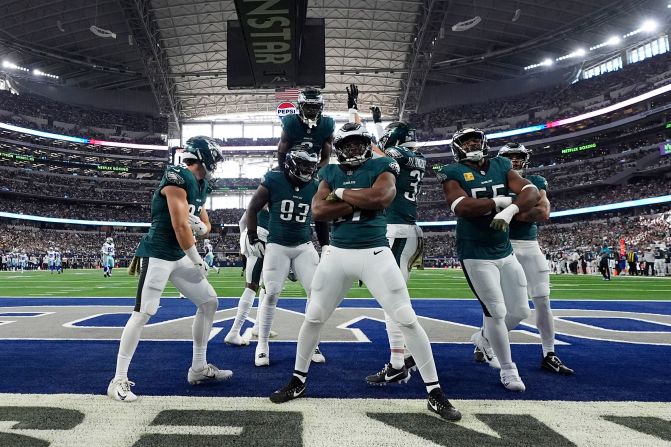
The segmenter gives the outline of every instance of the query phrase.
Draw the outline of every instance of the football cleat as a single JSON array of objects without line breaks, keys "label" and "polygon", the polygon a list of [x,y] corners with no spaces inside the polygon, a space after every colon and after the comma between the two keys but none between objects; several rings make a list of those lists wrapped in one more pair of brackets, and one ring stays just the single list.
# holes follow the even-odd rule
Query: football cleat
[{"label": "football cleat", "polygon": [[441,388],[435,388],[429,393],[427,405],[428,410],[436,414],[449,421],[459,421],[462,417],[461,413],[455,408],[445,396]]},{"label": "football cleat", "polygon": [[274,392],[270,397],[271,402],[279,404],[280,403],[284,403],[289,401],[303,396],[306,387],[305,383],[295,376],[292,376],[291,380],[287,385],[280,389]]},{"label": "football cleat", "polygon": [[231,370],[221,370],[209,363],[202,371],[195,371],[191,368],[189,368],[187,379],[188,383],[192,385],[196,385],[223,381],[231,378],[233,374]]},{"label": "football cleat", "polygon": [[255,366],[259,367],[268,366],[270,365],[269,358],[268,346],[263,346],[259,343],[256,348],[255,355]]},{"label": "football cleat", "polygon": [[490,345],[488,340],[483,336],[482,330],[477,332],[471,337],[471,341],[475,346],[478,349],[483,353],[484,359],[490,366],[497,369],[501,368],[500,364]]},{"label": "football cleat", "polygon": [[[251,333],[252,336],[258,338],[259,333],[259,329],[258,325],[254,325],[252,328]],[[275,331],[271,330],[269,332],[269,338],[276,338],[278,335],[279,334]]]},{"label": "football cleat", "polygon": [[325,363],[326,360],[324,355],[320,352],[319,346],[317,346],[312,356],[312,362],[317,363]]},{"label": "football cleat", "polygon": [[107,391],[107,395],[114,400],[125,402],[132,402],[137,400],[137,396],[129,389],[136,384],[126,379],[112,379],[108,387]]},{"label": "football cleat", "polygon": [[574,374],[574,370],[571,369],[564,365],[562,361],[556,356],[554,352],[549,352],[543,359],[541,363],[542,368],[546,370],[560,374],[566,375],[570,375]]},{"label": "football cleat", "polygon": [[250,340],[243,337],[238,333],[231,331],[226,336],[224,340],[225,344],[236,346],[246,346],[250,344]]},{"label": "football cleat", "polygon": [[382,370],[375,374],[370,375],[366,377],[366,382],[371,385],[382,386],[393,383],[403,384],[408,382],[411,378],[410,374],[405,366],[399,369],[394,369],[390,363],[387,363]]},{"label": "football cleat", "polygon": [[411,372],[417,371],[417,367],[412,354],[404,359],[404,364],[406,369],[410,372],[413,371]]},{"label": "football cleat", "polygon": [[486,362],[486,360],[483,352],[476,346],[473,353],[474,359],[477,362],[482,363]]},{"label": "football cleat", "polygon": [[500,371],[500,379],[505,388],[512,391],[525,391],[526,388],[520,377],[517,369],[515,364],[513,363],[511,368]]}]

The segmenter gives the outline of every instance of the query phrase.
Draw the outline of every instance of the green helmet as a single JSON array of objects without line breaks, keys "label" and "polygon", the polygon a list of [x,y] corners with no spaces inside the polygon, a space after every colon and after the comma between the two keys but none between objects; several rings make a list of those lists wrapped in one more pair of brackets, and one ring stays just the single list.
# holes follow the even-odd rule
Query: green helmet
[{"label": "green helmet", "polygon": [[385,149],[396,146],[401,146],[411,148],[415,147],[417,142],[415,134],[415,128],[404,122],[393,122],[386,126],[384,135],[380,138],[379,145],[382,149]]},{"label": "green helmet", "polygon": [[189,159],[194,159],[202,162],[206,172],[206,178],[209,179],[216,168],[217,163],[223,161],[223,156],[220,147],[214,139],[206,136],[196,136],[187,140],[182,157],[182,160]]}]

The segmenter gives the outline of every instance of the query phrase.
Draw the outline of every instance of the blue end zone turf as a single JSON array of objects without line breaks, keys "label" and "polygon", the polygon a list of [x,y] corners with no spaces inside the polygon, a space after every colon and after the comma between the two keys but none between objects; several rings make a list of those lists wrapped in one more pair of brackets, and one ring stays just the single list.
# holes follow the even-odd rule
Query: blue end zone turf
[{"label": "blue end zone turf", "polygon": [[[557,339],[570,344],[557,346],[559,356],[577,372],[575,376],[563,377],[540,370],[541,345],[513,345],[513,355],[527,388],[525,393],[509,393],[499,384],[498,371],[473,361],[471,344],[434,344],[433,349],[442,384],[451,398],[464,399],[602,400],[625,401],[671,401],[671,389],[668,385],[668,360],[671,356],[671,347],[595,340],[558,335]],[[228,320],[217,324],[222,330],[210,342],[208,360],[220,367],[232,369],[235,375],[231,381],[213,386],[193,387],[187,384],[186,377],[191,358],[191,342],[141,341],[129,372],[130,378],[138,384],[133,390],[141,395],[250,396],[266,397],[288,380],[293,369],[295,343],[271,343],[271,368],[258,368],[253,365],[255,343],[243,348],[226,346],[222,339],[232,323]],[[108,383],[114,373],[118,341],[0,340],[0,393],[83,393],[104,394]],[[364,377],[379,370],[389,358],[384,324],[371,320],[363,320],[354,326],[363,331],[372,343],[323,343],[321,347],[327,358],[327,364],[312,364],[307,392],[310,397],[367,398],[423,398],[425,393],[417,372],[405,386],[371,387],[364,382]],[[481,309],[475,300],[412,300],[418,315],[478,326],[482,318]],[[555,301],[552,308],[611,310],[671,315],[671,302]],[[0,306],[109,305],[133,306],[133,299],[27,299],[0,299]],[[575,321],[613,329],[632,331],[664,331],[664,326],[627,319],[574,318]],[[167,299],[151,323],[192,316],[195,307],[187,300]],[[94,318],[78,324],[85,326],[124,326],[127,315],[114,314]],[[300,299],[280,299],[279,307],[303,313],[305,301]],[[379,307],[373,299],[344,300],[342,307]],[[221,299],[220,309],[233,308],[237,303],[237,299]]]}]

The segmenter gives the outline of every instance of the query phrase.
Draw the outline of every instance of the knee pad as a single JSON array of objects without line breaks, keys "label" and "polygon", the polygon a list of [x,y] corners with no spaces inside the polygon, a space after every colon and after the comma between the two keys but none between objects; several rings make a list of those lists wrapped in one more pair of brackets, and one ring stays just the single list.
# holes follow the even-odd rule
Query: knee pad
[{"label": "knee pad", "polygon": [[140,327],[142,327],[147,324],[147,323],[150,319],[151,315],[147,314],[146,312],[142,312],[134,311],[129,319],[132,320],[134,324]]},{"label": "knee pad", "polygon": [[305,318],[307,322],[315,324],[322,324],[327,320],[327,316],[323,308],[318,304],[314,301],[309,301],[306,312]]},{"label": "knee pad", "polygon": [[536,309],[546,308],[550,309],[550,303],[549,296],[545,295],[547,296],[540,296],[532,297],[532,300]]},{"label": "knee pad", "polygon": [[404,305],[395,310],[393,317],[398,324],[402,326],[410,326],[417,322],[417,318],[415,313],[413,309],[410,305]]},{"label": "knee pad", "polygon": [[275,281],[270,281],[265,283],[265,287],[266,293],[269,296],[274,296],[276,300],[277,298],[280,294],[282,292],[283,284]]},{"label": "knee pad", "polygon": [[403,277],[403,275],[398,266],[394,265],[394,267],[385,270],[382,275],[389,288],[389,290],[393,292],[397,292],[405,288],[406,288],[406,283]]},{"label": "knee pad", "polygon": [[485,305],[491,317],[497,319],[501,319],[505,317],[508,312],[504,303],[500,302],[501,303],[489,303]]}]

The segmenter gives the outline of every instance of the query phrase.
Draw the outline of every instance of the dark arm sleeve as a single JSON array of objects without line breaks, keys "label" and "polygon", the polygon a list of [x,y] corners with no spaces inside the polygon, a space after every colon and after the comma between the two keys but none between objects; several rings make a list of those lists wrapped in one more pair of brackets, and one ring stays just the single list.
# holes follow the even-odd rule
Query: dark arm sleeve
[{"label": "dark arm sleeve", "polygon": [[315,224],[315,230],[319,242],[321,247],[326,246],[324,245],[329,245],[330,239],[329,230],[329,226],[328,222],[324,221],[316,221]]}]

